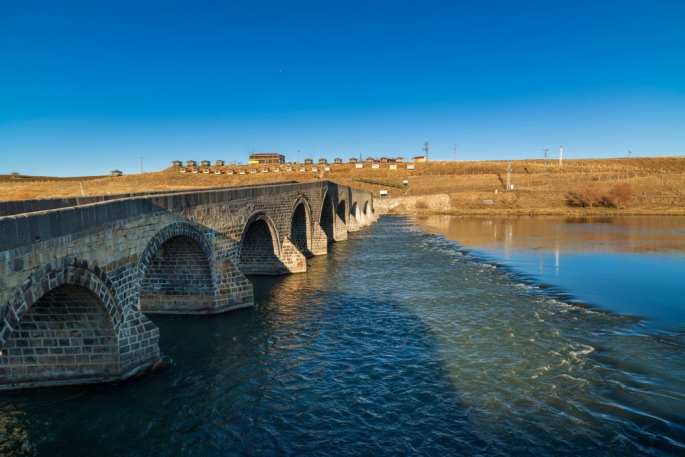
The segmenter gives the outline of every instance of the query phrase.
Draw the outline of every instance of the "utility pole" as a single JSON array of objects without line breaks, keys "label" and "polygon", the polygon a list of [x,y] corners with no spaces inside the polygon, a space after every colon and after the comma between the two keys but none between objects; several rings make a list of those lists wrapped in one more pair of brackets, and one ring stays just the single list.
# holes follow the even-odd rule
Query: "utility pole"
[{"label": "utility pole", "polygon": [[143,172],[143,158],[145,157],[140,157],[140,161],[141,175]]},{"label": "utility pole", "polygon": [[628,150],[628,157],[629,159],[632,153],[632,151]]},{"label": "utility pole", "polygon": [[563,149],[563,145],[560,145],[559,156],[559,168],[562,168],[562,159]]},{"label": "utility pole", "polygon": [[456,161],[456,153],[457,143],[454,143],[453,156],[453,160]]},{"label": "utility pole", "polygon": [[511,172],[511,166],[512,162],[508,160],[507,165],[507,189],[508,191],[511,190],[510,176]]},{"label": "utility pole", "polygon": [[428,160],[428,142],[425,142],[425,147],[423,149],[426,160],[427,162]]},{"label": "utility pole", "polygon": [[544,157],[544,170],[545,174],[547,170],[547,161],[548,153],[549,149],[543,149]]}]

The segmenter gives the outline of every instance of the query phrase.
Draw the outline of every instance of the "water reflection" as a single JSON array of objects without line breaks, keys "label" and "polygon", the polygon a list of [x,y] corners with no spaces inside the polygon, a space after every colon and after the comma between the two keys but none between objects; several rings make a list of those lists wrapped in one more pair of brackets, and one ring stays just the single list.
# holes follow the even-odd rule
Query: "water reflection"
[{"label": "water reflection", "polygon": [[685,272],[685,217],[598,217],[594,218],[528,217],[472,218],[449,216],[419,217],[418,222],[427,230],[443,235],[470,249],[512,268],[515,272],[536,285],[547,288],[561,299],[602,310],[642,319],[646,330],[653,332],[685,332],[685,281],[681,280]]},{"label": "water reflection", "polygon": [[551,248],[562,251],[631,252],[665,252],[670,251],[685,252],[685,217],[578,217],[502,217],[492,218],[449,216],[429,216],[417,218],[419,222],[426,228],[458,241],[466,246],[477,246],[493,244],[499,244],[501,250]]}]

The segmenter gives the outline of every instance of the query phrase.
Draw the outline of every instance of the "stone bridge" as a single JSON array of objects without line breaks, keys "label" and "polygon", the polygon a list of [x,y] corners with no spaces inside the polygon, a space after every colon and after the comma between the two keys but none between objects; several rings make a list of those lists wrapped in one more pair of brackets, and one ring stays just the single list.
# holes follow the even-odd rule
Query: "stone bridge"
[{"label": "stone bridge", "polygon": [[245,274],[277,275],[307,271],[306,257],[327,254],[328,243],[345,240],[348,234],[374,222],[373,202],[371,193],[325,181],[310,183],[287,183],[248,187],[115,196],[0,202],[0,390],[45,386],[85,384],[122,380],[153,370],[161,361],[158,329],[145,315],[155,313],[200,314],[220,313],[253,305],[253,288]]}]

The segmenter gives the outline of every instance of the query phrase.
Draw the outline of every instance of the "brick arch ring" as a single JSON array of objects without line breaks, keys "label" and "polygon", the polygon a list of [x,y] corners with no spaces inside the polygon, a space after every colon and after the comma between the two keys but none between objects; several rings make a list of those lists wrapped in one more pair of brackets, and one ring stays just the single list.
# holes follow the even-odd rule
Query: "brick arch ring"
[{"label": "brick arch ring", "polygon": [[242,247],[246,236],[252,224],[260,219],[266,223],[271,235],[275,254],[280,258],[281,252],[281,242],[279,234],[273,221],[264,211],[259,211],[252,214],[248,219],[243,227],[240,240],[240,246],[237,258],[239,259],[242,253]]},{"label": "brick arch ring", "polygon": [[311,220],[312,214],[312,210],[311,203],[308,198],[304,195],[299,195],[292,205],[291,214],[291,220],[297,208],[301,204],[303,204],[308,215]]},{"label": "brick arch ring", "polygon": [[2,325],[0,332],[0,347],[4,346],[7,340],[17,326],[21,319],[35,303],[39,301],[44,295],[62,285],[69,285],[80,286],[93,292],[99,299],[101,303],[105,308],[113,326],[115,335],[119,338],[120,330],[123,320],[123,309],[116,299],[111,282],[101,270],[96,265],[91,272],[86,262],[72,259],[66,264],[54,269],[44,269],[41,276],[34,281],[33,274],[22,286],[23,293],[19,290],[5,303],[0,312],[0,321]]},{"label": "brick arch ring", "polygon": [[147,245],[140,258],[138,270],[139,274],[139,280],[142,281],[144,277],[145,271],[149,265],[152,258],[160,247],[167,241],[172,238],[179,236],[183,236],[191,239],[199,245],[205,256],[209,265],[212,276],[214,278],[214,271],[212,259],[212,251],[210,246],[206,239],[195,227],[190,224],[181,222],[177,222],[166,226],[154,235]]}]

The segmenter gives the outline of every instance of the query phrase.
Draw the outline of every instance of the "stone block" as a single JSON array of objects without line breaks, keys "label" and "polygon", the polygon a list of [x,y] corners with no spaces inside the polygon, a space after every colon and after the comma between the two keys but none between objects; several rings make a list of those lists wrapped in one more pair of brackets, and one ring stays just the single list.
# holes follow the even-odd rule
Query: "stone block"
[{"label": "stone block", "polygon": [[55,238],[60,237],[61,233],[60,212],[56,211],[52,211],[48,213],[50,230],[49,237],[51,238]]},{"label": "stone block", "polygon": [[75,207],[73,210],[73,232],[76,233],[82,231],[87,226],[84,223],[84,219],[87,221],[87,217],[84,218],[84,212],[88,211],[83,207]]},{"label": "stone block", "polygon": [[5,217],[0,219],[0,251],[10,250],[18,245],[18,240],[16,222],[14,217]]},{"label": "stone block", "polygon": [[15,222],[16,220],[17,245],[21,246],[30,244],[32,240],[31,235],[29,223],[29,217],[26,215],[21,215],[16,217]]}]

